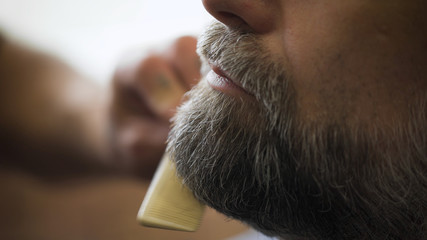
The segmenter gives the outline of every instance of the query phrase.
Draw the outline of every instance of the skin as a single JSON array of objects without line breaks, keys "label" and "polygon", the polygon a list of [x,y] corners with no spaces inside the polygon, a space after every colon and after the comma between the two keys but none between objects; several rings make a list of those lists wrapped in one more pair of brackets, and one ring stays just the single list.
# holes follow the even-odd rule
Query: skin
[{"label": "skin", "polygon": [[[0,126],[2,147],[0,151],[3,165],[21,168],[40,175],[56,177],[76,174],[80,172],[105,172],[108,164],[106,156],[107,150],[105,134],[106,114],[105,95],[100,88],[77,73],[65,64],[50,56],[14,43],[5,41],[0,47],[0,86]],[[56,160],[63,159],[62,163]]]},{"label": "skin", "polygon": [[[266,234],[291,239],[296,236],[311,239],[418,239],[425,235],[425,219],[426,181],[424,171],[426,164],[425,132],[426,126],[426,30],[425,3],[418,1],[298,1],[204,0],[205,8],[222,23],[213,23],[201,37],[198,48],[204,62],[211,66],[212,70],[190,94],[190,100],[180,108],[170,135],[169,148],[177,166],[177,171],[199,199],[217,210],[247,223]],[[250,94],[237,90],[240,85]]]},{"label": "skin", "polygon": [[[8,42],[2,35],[0,41],[0,129],[4,134],[0,139],[5,147],[0,148],[0,154],[4,156],[3,165],[17,167],[47,178],[61,178],[67,176],[72,178],[84,172],[106,174],[118,174],[136,176],[146,179],[150,179],[164,151],[166,139],[169,129],[169,119],[174,115],[175,109],[181,102],[183,94],[200,80],[200,61],[195,51],[196,45],[196,38],[187,36],[176,39],[169,47],[162,52],[146,55],[131,62],[124,58],[125,64],[118,65],[111,83],[111,97],[106,90],[94,84],[54,57],[12,42]],[[47,147],[53,144],[57,147]],[[58,157],[64,161],[58,162]],[[73,125],[69,123],[71,118]]]},{"label": "skin", "polygon": [[341,1],[337,0],[327,1],[296,1],[292,0],[272,1],[247,1],[243,0],[230,2],[218,0],[203,0],[205,7],[216,18],[231,28],[240,27],[256,33],[262,40],[264,46],[269,49],[271,54],[283,60],[284,67],[294,79],[293,83],[297,94],[297,102],[300,116],[307,121],[323,121],[331,117],[337,120],[345,119],[350,125],[361,124],[391,124],[391,119],[399,119],[403,115],[394,113],[405,111],[406,104],[425,91],[427,82],[423,77],[427,68],[425,58],[427,50],[425,39],[426,19],[422,13],[426,9],[426,4],[418,1],[373,1],[361,0]]},{"label": "skin", "polygon": [[[182,94],[199,80],[199,59],[195,52],[196,40],[193,36],[177,38],[165,51],[146,55],[131,62],[124,58],[125,64],[119,64],[111,84],[111,96],[107,96],[107,91],[94,84],[54,57],[7,40],[0,34],[0,191],[2,195],[0,202],[3,219],[0,223],[0,238],[9,239],[135,239],[224,239],[249,229],[239,222],[230,220],[211,209],[207,210],[198,233],[176,232],[143,227],[136,224],[135,216],[147,190],[154,170],[164,151],[170,120],[182,98]],[[159,76],[165,76],[160,85],[158,83]],[[212,226],[220,227],[222,231],[216,231]]]},{"label": "skin", "polygon": [[129,171],[147,178],[151,176],[164,152],[166,139],[169,129],[169,119],[174,115],[176,107],[181,103],[183,94],[196,84],[200,78],[200,61],[195,51],[196,45],[196,39],[192,37],[182,37],[175,40],[173,44],[163,52],[148,55],[131,63],[120,64],[116,71],[112,84],[113,94],[110,108],[112,139],[114,150],[113,154],[123,160],[121,165]]},{"label": "skin", "polygon": [[[421,1],[405,1],[401,0],[381,1],[356,0],[342,1],[338,0],[322,1],[275,0],[267,1],[238,0],[234,1],[218,0],[204,0],[204,5],[211,14],[230,28],[237,28],[254,33],[262,40],[261,44],[275,57],[281,61],[283,66],[292,77],[295,90],[298,118],[308,123],[315,124],[328,121],[344,122],[353,127],[366,127],[381,126],[385,130],[393,128],[397,122],[405,122],[408,115],[408,106],[424,96],[427,89],[425,58],[426,54],[426,19],[424,15],[427,5]],[[126,172],[137,172],[147,176],[151,173],[156,161],[161,156],[164,146],[164,138],[168,130],[167,119],[172,115],[181,95],[194,81],[197,75],[198,64],[194,54],[187,68],[180,65],[173,52],[180,52],[180,44],[176,43],[168,53],[148,57],[138,61],[133,65],[118,70],[113,84],[114,94],[112,111],[113,127],[113,145],[116,150],[114,157],[100,158],[107,161],[93,161]],[[149,96],[153,91],[146,91],[152,87],[156,88],[159,77],[160,72],[162,86],[171,86],[170,93],[178,92],[162,104],[156,104],[152,99],[162,100],[156,96]],[[20,122],[31,129],[32,124],[45,121],[27,121],[33,118],[17,114],[17,119],[11,119],[8,123]],[[84,151],[98,156],[109,143],[99,143],[95,140],[90,149]],[[159,138],[151,138],[145,133],[150,129],[159,129]],[[54,130],[48,139],[48,143],[60,138],[61,131]],[[28,93],[46,92],[51,93],[56,91],[42,88],[32,88]],[[3,102],[13,102],[15,94],[9,94]],[[132,89],[138,98],[129,98],[128,89]],[[58,124],[45,126],[49,133],[50,126],[64,126],[59,117]],[[105,139],[106,133],[101,130],[97,139]],[[86,117],[82,117],[82,126],[86,126]],[[17,163],[18,158],[9,158],[11,162]],[[50,168],[48,172],[55,172],[58,168]],[[144,164],[143,156],[150,156]],[[170,84],[165,84],[164,79],[170,79]],[[88,162],[98,158],[87,157]],[[25,103],[22,112],[27,113]],[[155,148],[153,154],[146,153]],[[57,101],[54,96],[49,101]],[[72,140],[76,145],[80,140]],[[161,94],[161,90],[155,92]]]}]

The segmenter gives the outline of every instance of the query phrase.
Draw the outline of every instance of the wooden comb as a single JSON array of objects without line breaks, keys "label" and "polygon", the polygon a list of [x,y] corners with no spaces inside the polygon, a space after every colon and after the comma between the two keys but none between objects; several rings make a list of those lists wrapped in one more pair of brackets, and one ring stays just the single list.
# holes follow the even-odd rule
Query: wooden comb
[{"label": "wooden comb", "polygon": [[204,205],[197,200],[189,189],[182,184],[182,180],[177,177],[174,163],[170,161],[169,155],[165,154],[161,161],[159,166],[149,187],[141,206],[137,218],[138,222],[145,226],[172,230],[187,231],[196,231],[200,225],[204,210]]}]

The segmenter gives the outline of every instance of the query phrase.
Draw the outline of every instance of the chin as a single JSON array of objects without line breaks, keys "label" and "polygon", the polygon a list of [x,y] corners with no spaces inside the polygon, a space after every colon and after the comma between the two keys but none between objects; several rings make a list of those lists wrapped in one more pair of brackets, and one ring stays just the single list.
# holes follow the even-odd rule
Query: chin
[{"label": "chin", "polygon": [[[422,226],[425,222],[426,180],[422,169],[425,169],[426,144],[422,134],[413,133],[420,151],[409,151],[413,143],[400,145],[402,151],[392,151],[392,147],[378,151],[380,144],[374,140],[389,137],[380,130],[376,131],[376,138],[372,138],[369,132],[359,128],[351,129],[344,124],[327,124],[323,126],[310,126],[299,123],[294,117],[296,112],[287,112],[279,115],[288,117],[277,122],[272,122],[268,119],[269,114],[261,104],[241,101],[210,88],[204,81],[192,91],[189,100],[178,111],[169,139],[168,150],[176,163],[178,173],[199,200],[230,217],[244,222],[267,235],[284,237],[289,235],[319,239],[408,239],[421,239],[425,233]],[[295,107],[290,100],[286,111],[292,111]],[[413,127],[404,125],[407,135]],[[393,136],[397,139],[404,139],[404,136]]]}]

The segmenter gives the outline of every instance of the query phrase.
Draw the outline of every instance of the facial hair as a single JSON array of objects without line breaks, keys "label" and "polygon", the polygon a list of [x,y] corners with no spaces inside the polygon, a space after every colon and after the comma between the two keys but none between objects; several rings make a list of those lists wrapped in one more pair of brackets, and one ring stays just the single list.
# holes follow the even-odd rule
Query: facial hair
[{"label": "facial hair", "polygon": [[317,239],[399,239],[403,236],[416,239],[425,234],[426,190],[427,181],[424,172],[426,168],[426,111],[425,100],[415,105],[411,122],[397,126],[391,134],[378,127],[373,129],[362,126],[350,127],[344,122],[335,121],[318,123],[306,123],[298,114],[293,80],[285,68],[283,60],[269,53],[254,34],[230,29],[219,23],[214,23],[199,39],[198,52],[206,64],[208,60],[218,65],[234,79],[238,80],[253,97],[253,101],[236,98],[214,90],[203,80],[188,95],[189,99],[178,111],[169,139],[168,149],[177,166],[177,172],[198,199],[226,215],[247,223],[265,234],[284,237],[289,235]]}]

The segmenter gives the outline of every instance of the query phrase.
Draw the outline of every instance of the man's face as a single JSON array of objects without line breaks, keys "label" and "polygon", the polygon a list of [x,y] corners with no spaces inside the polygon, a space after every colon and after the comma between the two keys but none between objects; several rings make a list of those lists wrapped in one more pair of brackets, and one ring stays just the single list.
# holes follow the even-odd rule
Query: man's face
[{"label": "man's face", "polygon": [[206,10],[223,23],[214,23],[200,38],[198,51],[204,61],[213,69],[190,94],[190,99],[178,113],[170,139],[170,149],[179,173],[198,198],[225,214],[246,222],[267,234],[282,236],[290,235],[326,239],[398,238],[403,236],[416,239],[425,234],[426,186],[427,143],[426,139],[427,67],[426,5],[423,1],[321,0],[262,0],[204,0]]}]

